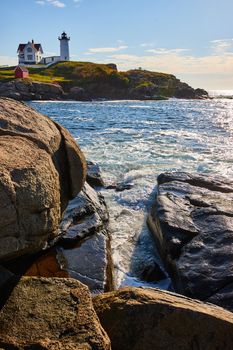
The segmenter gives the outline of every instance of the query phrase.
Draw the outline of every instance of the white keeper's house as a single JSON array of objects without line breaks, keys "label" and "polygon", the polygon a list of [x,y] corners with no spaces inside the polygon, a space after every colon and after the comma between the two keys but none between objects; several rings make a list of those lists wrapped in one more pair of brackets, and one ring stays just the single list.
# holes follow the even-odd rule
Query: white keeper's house
[{"label": "white keeper's house", "polygon": [[33,64],[37,64],[41,61],[42,57],[43,51],[41,44],[35,44],[33,39],[31,42],[29,40],[27,44],[19,44],[18,49],[17,51],[18,55],[19,64],[26,64],[30,65]]},{"label": "white keeper's house", "polygon": [[54,63],[60,61],[68,61],[70,60],[69,51],[69,41],[70,39],[64,31],[58,39],[60,42],[60,56],[58,56],[42,57],[43,52],[42,45],[39,43],[34,43],[34,40],[30,41],[26,44],[19,44],[17,52],[18,54],[18,61],[19,65],[24,65],[49,64]]}]

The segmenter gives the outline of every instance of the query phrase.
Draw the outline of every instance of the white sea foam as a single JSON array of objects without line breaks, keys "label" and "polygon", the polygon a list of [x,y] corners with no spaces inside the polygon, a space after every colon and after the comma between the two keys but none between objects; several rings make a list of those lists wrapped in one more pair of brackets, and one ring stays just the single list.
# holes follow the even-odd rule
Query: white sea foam
[{"label": "white sea foam", "polygon": [[87,158],[98,163],[101,167],[106,184],[130,183],[133,187],[120,193],[113,190],[102,190],[109,207],[112,236],[113,262],[115,267],[115,282],[117,286],[128,285],[157,286],[167,288],[170,283],[169,279],[159,282],[148,283],[141,280],[142,270],[155,261],[160,263],[157,251],[146,224],[147,211],[153,201],[156,191],[156,177],[160,172],[177,170],[208,173],[214,173],[233,177],[233,160],[232,155],[233,133],[233,100],[219,99],[195,101],[173,99],[168,101],[131,101],[71,102],[36,102],[30,103],[43,113],[49,115],[57,121],[67,127],[78,141]]}]

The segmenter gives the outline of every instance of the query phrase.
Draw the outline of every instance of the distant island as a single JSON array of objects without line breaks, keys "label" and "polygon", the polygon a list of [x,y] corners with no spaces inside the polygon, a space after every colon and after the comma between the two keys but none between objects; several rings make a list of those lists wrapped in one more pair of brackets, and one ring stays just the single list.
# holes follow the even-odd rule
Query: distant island
[{"label": "distant island", "polygon": [[108,64],[99,64],[88,62],[66,61],[62,61],[53,64],[48,67],[28,67],[28,77],[23,79],[15,79],[15,67],[4,67],[0,68],[0,96],[10,97],[19,100],[72,100],[85,101],[103,99],[109,100],[124,99],[153,100],[167,99],[172,97],[190,99],[205,99],[209,97],[207,92],[202,89],[195,89],[178,79],[173,75],[164,73],[147,71],[140,68],[122,72],[118,71],[116,65],[112,63]]}]

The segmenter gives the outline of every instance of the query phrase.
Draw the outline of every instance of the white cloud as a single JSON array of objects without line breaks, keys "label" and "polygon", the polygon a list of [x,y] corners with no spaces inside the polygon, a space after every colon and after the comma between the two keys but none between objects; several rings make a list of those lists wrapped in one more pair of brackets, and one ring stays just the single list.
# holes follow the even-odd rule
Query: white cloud
[{"label": "white cloud", "polygon": [[61,0],[37,0],[36,3],[40,5],[50,4],[51,5],[58,8],[62,8],[66,7],[66,4],[65,3],[60,1]]},{"label": "white cloud", "polygon": [[215,52],[213,53],[224,54],[225,54],[233,51],[233,38],[229,38],[231,39],[220,39],[211,41],[213,51]]},{"label": "white cloud", "polygon": [[125,70],[134,68],[141,67],[145,69],[156,71],[160,71],[175,74],[233,74],[233,55],[226,56],[216,55],[210,55],[199,57],[194,56],[190,55],[182,55],[178,52],[174,52],[170,53],[166,53],[158,55],[143,55],[143,56],[124,54],[115,54],[108,57],[108,62],[109,59],[113,60],[118,64],[120,69]]},{"label": "white cloud", "polygon": [[88,51],[84,54],[89,55],[90,55],[98,53],[106,53],[117,52],[128,48],[128,46],[126,45],[121,45],[117,47],[108,47],[96,48],[92,48],[88,49]]},{"label": "white cloud", "polygon": [[179,53],[189,51],[188,49],[177,48],[175,49],[160,48],[157,48],[153,49],[149,49],[145,51],[147,52],[161,55],[162,54],[168,54]]},{"label": "white cloud", "polygon": [[49,3],[55,7],[62,8],[66,7],[65,3],[62,2],[58,0],[48,0]]}]

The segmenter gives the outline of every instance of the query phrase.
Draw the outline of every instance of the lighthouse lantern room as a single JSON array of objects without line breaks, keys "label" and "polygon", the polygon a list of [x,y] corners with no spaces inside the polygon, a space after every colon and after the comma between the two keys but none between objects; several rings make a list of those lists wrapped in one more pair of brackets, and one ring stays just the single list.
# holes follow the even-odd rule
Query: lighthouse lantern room
[{"label": "lighthouse lantern room", "polygon": [[63,32],[59,38],[58,38],[60,42],[60,60],[63,61],[69,61],[69,44],[70,36],[69,38],[65,32]]}]

